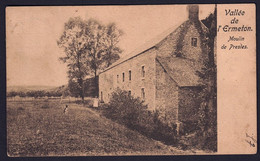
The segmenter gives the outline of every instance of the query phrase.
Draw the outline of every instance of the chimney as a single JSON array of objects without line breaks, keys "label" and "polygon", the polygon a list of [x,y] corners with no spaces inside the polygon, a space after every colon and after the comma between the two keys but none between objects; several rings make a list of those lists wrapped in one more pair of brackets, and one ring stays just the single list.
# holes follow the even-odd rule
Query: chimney
[{"label": "chimney", "polygon": [[188,5],[187,8],[189,16],[189,20],[194,21],[194,20],[198,20],[199,18],[199,6],[197,5]]}]

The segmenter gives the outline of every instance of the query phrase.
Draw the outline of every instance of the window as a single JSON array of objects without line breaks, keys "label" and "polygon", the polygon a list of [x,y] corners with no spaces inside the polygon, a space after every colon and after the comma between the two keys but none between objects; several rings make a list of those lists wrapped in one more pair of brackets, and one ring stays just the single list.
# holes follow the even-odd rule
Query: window
[{"label": "window", "polygon": [[128,93],[129,97],[131,94],[131,90],[129,90]]},{"label": "window", "polygon": [[131,70],[129,70],[129,81],[131,81]]},{"label": "window", "polygon": [[142,66],[142,77],[145,77],[145,68],[146,67]]},{"label": "window", "polygon": [[119,75],[117,75],[117,83],[119,83]]},{"label": "window", "polygon": [[125,78],[124,80],[125,76],[123,72],[122,75],[122,80],[124,83]]},{"label": "window", "polygon": [[103,102],[103,92],[101,90],[101,102]]},{"label": "window", "polygon": [[197,47],[197,38],[192,38],[191,41],[191,45],[195,47]]},{"label": "window", "polygon": [[145,100],[145,91],[143,87],[141,90],[141,96],[142,100]]}]

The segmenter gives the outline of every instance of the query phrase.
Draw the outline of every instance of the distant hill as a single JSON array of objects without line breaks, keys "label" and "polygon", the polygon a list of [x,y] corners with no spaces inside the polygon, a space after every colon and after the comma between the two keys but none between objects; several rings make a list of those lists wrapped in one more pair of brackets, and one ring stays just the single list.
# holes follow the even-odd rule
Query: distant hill
[{"label": "distant hill", "polygon": [[63,93],[66,91],[69,91],[68,86],[69,85],[63,85],[61,86],[48,89],[45,90],[48,91],[53,91]]},{"label": "distant hill", "polygon": [[47,91],[51,90],[55,90],[54,89],[59,87],[51,86],[7,86],[7,92],[13,91],[18,92],[25,92],[30,91],[43,90]]},{"label": "distant hill", "polygon": [[[29,91],[43,91],[53,93],[59,93],[63,94],[68,93],[66,94],[70,93],[69,90],[68,84],[60,86],[36,86],[7,86],[7,92],[12,92],[10,91],[19,92],[23,92],[25,93]],[[98,94],[98,89],[95,88],[94,82],[94,78],[90,78],[86,80],[85,79],[84,85],[85,83],[85,96],[88,97],[95,97],[95,93],[97,92]]]}]

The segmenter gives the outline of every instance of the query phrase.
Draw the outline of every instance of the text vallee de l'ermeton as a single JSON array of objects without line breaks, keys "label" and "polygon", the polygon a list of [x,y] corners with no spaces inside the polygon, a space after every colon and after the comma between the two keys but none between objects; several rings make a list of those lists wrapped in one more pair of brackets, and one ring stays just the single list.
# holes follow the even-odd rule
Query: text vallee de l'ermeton
[{"label": "text vallee de l'ermeton", "polygon": [[234,26],[235,25],[237,25],[239,21],[235,16],[240,17],[245,15],[246,13],[245,11],[237,9],[232,10],[230,9],[225,9],[225,15],[228,16],[230,16],[234,18],[231,20],[231,24],[233,25],[224,25],[225,26],[219,25],[218,28],[218,33],[221,29],[224,32],[242,32],[253,31],[252,27],[250,26],[245,25],[243,24],[244,25]]}]

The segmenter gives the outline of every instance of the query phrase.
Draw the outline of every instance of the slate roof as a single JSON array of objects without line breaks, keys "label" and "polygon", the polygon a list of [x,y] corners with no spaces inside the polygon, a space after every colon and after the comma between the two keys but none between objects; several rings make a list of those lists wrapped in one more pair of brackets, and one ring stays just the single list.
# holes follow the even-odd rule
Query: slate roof
[{"label": "slate roof", "polygon": [[[196,86],[200,85],[199,81],[199,77],[196,75],[196,71],[199,70],[195,63],[190,60],[183,58],[166,55],[162,54],[163,56],[156,55],[156,59],[166,71],[172,79],[176,82],[178,86],[183,87],[192,86]],[[180,24],[177,24],[172,27],[164,32],[153,39],[147,42],[132,52],[121,58],[110,66],[101,72],[102,73],[110,69],[135,57],[144,53],[154,47],[161,44],[170,35],[174,38],[171,40],[176,42],[179,38],[181,33],[181,29],[187,27],[189,20],[188,20]],[[207,32],[208,30],[206,26],[200,21],[203,32]]]},{"label": "slate roof", "polygon": [[[187,21],[184,22],[176,24],[167,30],[157,36],[149,41],[148,41],[136,49],[118,60],[110,66],[99,73],[102,73],[124,62],[130,59],[142,54],[146,51],[149,50],[154,47],[160,43],[168,36],[173,33],[175,33],[174,36],[176,36],[175,39],[179,39],[178,38],[179,33],[176,33],[176,30],[180,27],[184,27],[187,23]],[[207,30],[207,27],[200,21],[201,25],[202,23],[202,28],[203,30]]]},{"label": "slate roof", "polygon": [[154,47],[158,44],[169,35],[173,32],[180,26],[184,23],[186,22],[187,21],[180,23],[173,26],[167,30],[160,34],[154,38],[148,41],[140,46],[136,49],[118,60],[110,66],[101,72],[101,73],[106,71],[126,61],[132,58],[144,53],[146,51]]},{"label": "slate roof", "polygon": [[169,75],[177,84],[177,85],[181,87],[194,86],[199,86],[200,84],[199,78],[197,74],[196,76],[196,71],[200,69],[199,68],[193,61],[187,59],[176,57],[157,57],[156,59]]}]

